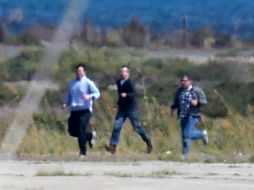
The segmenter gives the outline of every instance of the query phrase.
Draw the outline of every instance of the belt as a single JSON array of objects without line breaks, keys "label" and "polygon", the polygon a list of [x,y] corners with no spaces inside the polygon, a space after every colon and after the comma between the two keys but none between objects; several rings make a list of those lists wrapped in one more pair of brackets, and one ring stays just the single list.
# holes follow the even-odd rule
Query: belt
[{"label": "belt", "polygon": [[200,115],[189,115],[191,116],[179,117],[182,119],[188,119],[195,118],[200,119],[201,118]]},{"label": "belt", "polygon": [[71,111],[71,113],[86,113],[91,111],[88,109],[82,109],[84,110],[79,110]]}]

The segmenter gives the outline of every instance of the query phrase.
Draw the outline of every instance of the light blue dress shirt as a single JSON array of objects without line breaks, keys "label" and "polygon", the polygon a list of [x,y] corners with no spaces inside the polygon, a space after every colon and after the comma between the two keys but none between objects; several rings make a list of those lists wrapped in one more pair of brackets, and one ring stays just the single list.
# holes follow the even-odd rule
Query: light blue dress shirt
[{"label": "light blue dress shirt", "polygon": [[[88,109],[92,112],[93,108],[92,109],[93,103],[93,99],[98,99],[100,96],[100,92],[99,90],[94,83],[94,82],[89,79],[85,76],[84,75],[81,79],[77,78],[71,81],[68,88],[68,93],[64,101],[64,103],[70,107],[70,111],[76,111]],[[92,95],[92,99],[87,101],[83,99],[83,96],[88,94],[91,95]]]}]

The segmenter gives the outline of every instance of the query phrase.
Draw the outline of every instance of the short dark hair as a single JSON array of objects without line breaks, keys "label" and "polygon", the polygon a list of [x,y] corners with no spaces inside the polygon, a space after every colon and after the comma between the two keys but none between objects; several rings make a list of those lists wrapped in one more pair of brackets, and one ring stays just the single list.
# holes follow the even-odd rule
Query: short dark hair
[{"label": "short dark hair", "polygon": [[82,63],[80,63],[76,65],[75,70],[76,70],[80,67],[82,67],[85,71],[86,69],[86,65]]}]

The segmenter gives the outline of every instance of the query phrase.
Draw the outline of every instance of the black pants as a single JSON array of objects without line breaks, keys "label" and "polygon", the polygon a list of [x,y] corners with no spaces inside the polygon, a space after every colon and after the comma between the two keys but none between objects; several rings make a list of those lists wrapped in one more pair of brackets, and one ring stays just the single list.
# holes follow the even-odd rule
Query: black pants
[{"label": "black pants", "polygon": [[88,110],[72,111],[68,120],[68,131],[71,136],[76,137],[78,138],[78,142],[80,150],[80,154],[85,155],[86,155],[87,144],[88,143],[91,137],[91,135],[89,131],[88,133],[86,129],[89,123],[89,121],[92,115],[90,111],[87,109]]}]

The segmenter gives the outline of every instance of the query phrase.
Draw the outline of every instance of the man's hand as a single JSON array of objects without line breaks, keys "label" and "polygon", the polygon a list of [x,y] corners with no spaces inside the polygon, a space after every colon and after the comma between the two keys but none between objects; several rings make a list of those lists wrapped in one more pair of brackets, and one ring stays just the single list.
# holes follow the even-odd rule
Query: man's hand
[{"label": "man's hand", "polygon": [[192,99],[191,102],[192,107],[193,106],[197,106],[198,104],[198,100],[196,99]]},{"label": "man's hand", "polygon": [[121,97],[125,98],[126,96],[127,98],[127,93],[121,93]]},{"label": "man's hand", "polygon": [[92,95],[88,94],[84,95],[83,94],[83,99],[86,101],[88,101],[92,99]]},{"label": "man's hand", "polygon": [[69,106],[67,104],[63,104],[62,107],[62,109],[65,109]]},{"label": "man's hand", "polygon": [[117,111],[119,108],[118,104],[117,106],[116,104],[113,108],[114,111]]},{"label": "man's hand", "polygon": [[172,112],[170,112],[172,117],[174,117],[175,113],[175,109],[170,108],[172,109],[170,111]]}]

